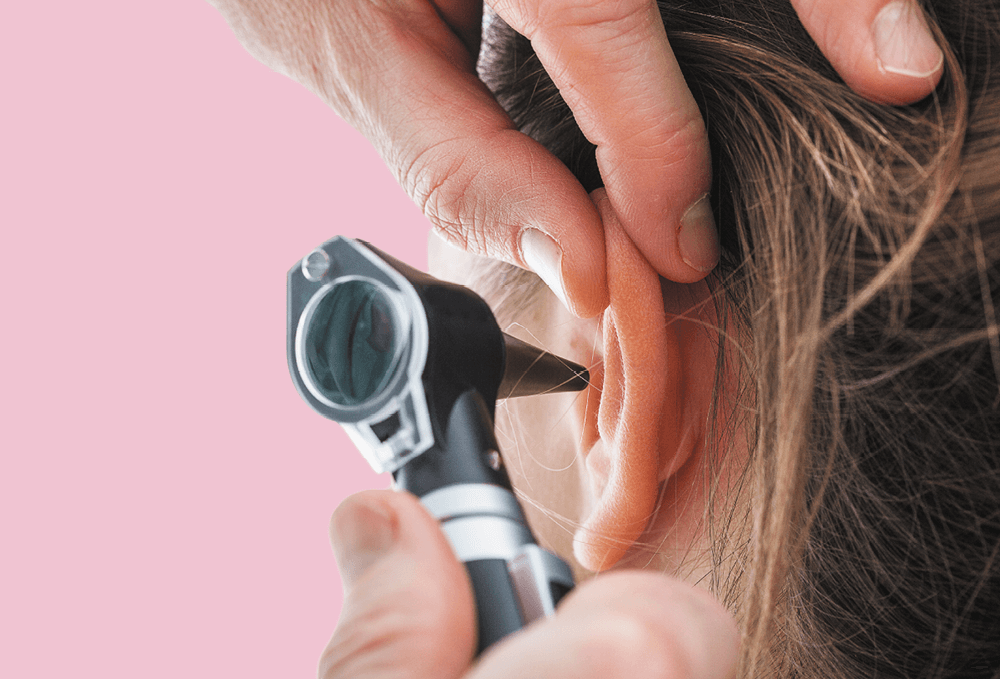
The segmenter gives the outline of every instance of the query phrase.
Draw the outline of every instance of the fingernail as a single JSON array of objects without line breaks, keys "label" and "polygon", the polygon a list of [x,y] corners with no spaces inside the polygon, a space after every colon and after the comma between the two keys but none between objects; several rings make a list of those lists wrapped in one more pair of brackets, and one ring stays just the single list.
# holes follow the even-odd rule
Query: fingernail
[{"label": "fingernail", "polygon": [[332,524],[333,547],[345,589],[355,582],[376,562],[391,551],[396,541],[396,519],[394,514],[387,506],[374,502],[353,498],[348,500],[335,512]]},{"label": "fingernail", "polygon": [[694,203],[685,213],[681,220],[678,236],[678,245],[682,260],[690,267],[701,272],[709,272],[717,265],[720,255],[718,235],[708,196],[706,193]]},{"label": "fingernail", "polygon": [[562,274],[562,252],[555,240],[539,230],[532,228],[527,228],[522,231],[520,242],[522,259],[552,290],[564,305],[569,309]]},{"label": "fingernail", "polygon": [[943,53],[935,41],[919,9],[914,2],[899,0],[887,4],[875,18],[872,28],[872,35],[879,66],[883,71],[912,77],[925,78],[937,72],[943,62]]}]

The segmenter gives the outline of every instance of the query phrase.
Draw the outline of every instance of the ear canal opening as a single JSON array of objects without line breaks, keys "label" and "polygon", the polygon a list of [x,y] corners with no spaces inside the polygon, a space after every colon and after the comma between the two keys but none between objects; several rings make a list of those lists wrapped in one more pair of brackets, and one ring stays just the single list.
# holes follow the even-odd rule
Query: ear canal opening
[{"label": "ear canal opening", "polygon": [[505,347],[505,362],[504,375],[498,390],[498,399],[559,392],[580,391],[586,388],[589,383],[589,374],[587,369],[573,362],[550,353],[503,332]]}]

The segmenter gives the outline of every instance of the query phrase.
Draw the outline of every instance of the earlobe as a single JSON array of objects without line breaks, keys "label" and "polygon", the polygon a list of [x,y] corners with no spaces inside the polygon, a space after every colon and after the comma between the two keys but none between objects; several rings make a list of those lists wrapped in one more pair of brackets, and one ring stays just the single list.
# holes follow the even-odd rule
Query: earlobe
[{"label": "earlobe", "polygon": [[600,440],[584,448],[594,496],[593,508],[574,538],[574,554],[582,566],[593,571],[604,571],[618,563],[645,531],[656,511],[661,482],[673,478],[689,459],[704,433],[704,422],[711,393],[710,376],[699,373],[713,368],[707,332],[696,324],[680,322],[670,313],[675,303],[664,304],[664,294],[681,292],[685,306],[693,297],[684,286],[661,285],[661,279],[636,248],[615,217],[607,200],[597,191],[594,196],[604,220],[608,261],[607,275],[610,303],[604,318],[604,370],[592,375],[592,392],[585,401],[593,408],[594,394],[600,392],[600,408],[590,410],[583,420],[584,444],[595,423]]}]

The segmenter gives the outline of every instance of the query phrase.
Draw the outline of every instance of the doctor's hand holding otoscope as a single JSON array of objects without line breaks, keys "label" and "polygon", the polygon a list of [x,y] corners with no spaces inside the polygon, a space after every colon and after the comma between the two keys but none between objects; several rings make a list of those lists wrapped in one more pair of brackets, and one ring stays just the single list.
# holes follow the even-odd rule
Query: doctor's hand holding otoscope
[{"label": "doctor's hand holding otoscope", "polygon": [[436,523],[412,496],[391,491],[367,491],[346,500],[333,516],[332,536],[346,591],[338,626],[320,661],[319,679],[381,679],[386,677],[414,679],[730,679],[734,676],[739,635],[730,617],[705,591],[655,573],[627,571],[606,574],[582,584],[564,599],[557,612],[494,645],[474,664],[475,630],[473,596],[461,569]]},{"label": "doctor's hand holding otoscope", "polygon": [[738,635],[728,613],[705,592],[655,574],[622,573],[604,577],[570,594],[574,582],[568,566],[536,543],[511,486],[492,427],[496,399],[585,388],[587,370],[502,333],[486,303],[469,289],[432,278],[361,242],[337,237],[316,248],[293,266],[288,275],[288,358],[291,375],[301,396],[319,413],[342,424],[376,471],[392,471],[397,492],[366,492],[349,499],[336,511],[330,528],[346,592],[338,629],[321,659],[320,677],[446,679],[450,677],[699,678],[731,677],[735,669]]}]

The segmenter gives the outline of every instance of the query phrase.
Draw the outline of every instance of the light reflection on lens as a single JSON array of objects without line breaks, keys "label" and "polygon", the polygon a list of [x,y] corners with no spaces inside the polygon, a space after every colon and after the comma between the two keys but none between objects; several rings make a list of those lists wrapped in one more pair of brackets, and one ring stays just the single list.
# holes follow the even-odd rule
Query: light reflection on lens
[{"label": "light reflection on lens", "polygon": [[400,345],[398,334],[400,330],[391,301],[384,290],[371,282],[363,280],[351,280],[336,284],[317,305],[306,329],[305,352],[307,367],[315,384],[325,397],[337,405],[354,406],[363,403],[377,394],[387,386],[397,368]]}]

